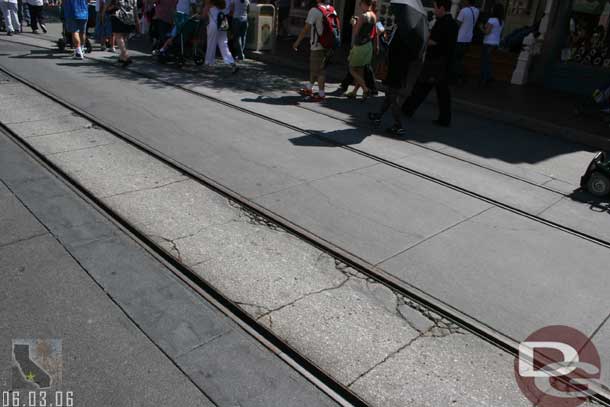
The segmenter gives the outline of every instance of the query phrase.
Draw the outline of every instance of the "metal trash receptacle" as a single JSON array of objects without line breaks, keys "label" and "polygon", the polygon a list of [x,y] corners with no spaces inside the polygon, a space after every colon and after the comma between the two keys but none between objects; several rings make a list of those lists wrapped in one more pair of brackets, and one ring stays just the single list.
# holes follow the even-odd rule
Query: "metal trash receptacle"
[{"label": "metal trash receptacle", "polygon": [[249,23],[246,45],[247,49],[256,51],[273,50],[275,39],[275,7],[270,4],[259,4],[250,8],[250,12],[248,17]]}]

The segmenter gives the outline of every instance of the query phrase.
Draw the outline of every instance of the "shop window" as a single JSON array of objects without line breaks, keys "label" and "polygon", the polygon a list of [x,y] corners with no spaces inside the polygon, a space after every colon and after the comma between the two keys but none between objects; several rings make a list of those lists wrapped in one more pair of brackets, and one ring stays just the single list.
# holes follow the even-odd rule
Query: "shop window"
[{"label": "shop window", "polygon": [[574,0],[569,25],[569,30],[567,43],[561,54],[561,61],[565,63],[569,62],[598,67],[610,68],[610,0]]}]

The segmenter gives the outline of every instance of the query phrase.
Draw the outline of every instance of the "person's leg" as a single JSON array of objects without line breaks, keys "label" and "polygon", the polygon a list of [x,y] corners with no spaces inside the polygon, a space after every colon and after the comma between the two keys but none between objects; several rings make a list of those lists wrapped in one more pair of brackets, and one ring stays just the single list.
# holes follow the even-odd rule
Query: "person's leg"
[{"label": "person's leg", "polygon": [[235,65],[235,61],[229,49],[227,32],[222,31],[217,34],[217,45],[219,49],[225,64]]},{"label": "person's leg", "polygon": [[14,3],[8,3],[8,12],[12,21],[13,30],[16,32],[21,32],[21,24],[20,20],[18,16],[18,5]]},{"label": "person's leg", "polygon": [[126,44],[126,34],[120,33],[115,33],[115,37],[120,51],[119,56],[119,60],[121,61],[125,61],[129,58],[127,49]]},{"label": "person's leg", "polygon": [[241,48],[240,46],[241,58],[242,60],[245,59],[245,54],[246,40],[248,28],[248,23],[247,19],[245,20],[241,20],[240,23],[240,42]]},{"label": "person's leg", "polygon": [[319,72],[317,79],[319,91],[318,92],[321,97],[325,97],[325,83],[326,71],[327,59],[329,56],[329,52],[325,50],[321,51],[321,58]]},{"label": "person's leg", "polygon": [[368,94],[368,88],[364,80],[364,68],[362,67],[350,67],[350,71],[353,77],[357,87],[361,87],[366,95],[367,92]]},{"label": "person's leg", "polygon": [[28,4],[27,4],[30,14],[30,24],[32,31],[38,31],[37,15],[34,9],[35,6]]},{"label": "person's leg", "polygon": [[5,24],[7,32],[10,35],[14,30],[13,26],[12,25],[12,19],[9,13],[8,2],[0,1],[0,7],[5,20]]},{"label": "person's leg", "polygon": [[483,84],[487,83],[491,78],[491,51],[492,47],[488,45],[484,44],[482,48],[481,61],[481,80]]},{"label": "person's leg", "polygon": [[35,10],[37,14],[37,22],[39,26],[45,34],[47,31],[44,15],[44,7],[42,6],[35,6]]},{"label": "person's leg", "polygon": [[321,57],[321,51],[317,50],[310,50],[310,73],[309,84],[305,86],[307,87],[311,94],[313,91],[313,87],[319,77],[321,65],[320,61]]},{"label": "person's leg", "polygon": [[402,110],[406,115],[411,116],[414,114],[426,98],[433,86],[433,84],[426,82],[417,82],[414,87],[412,92],[406,99],[406,100],[402,106]]},{"label": "person's leg", "polygon": [[436,84],[436,90],[439,110],[439,114],[437,122],[441,125],[445,126],[449,126],[451,122],[452,117],[451,110],[451,97],[449,83],[448,81],[441,81]]},{"label": "person's leg", "polygon": [[238,59],[243,59],[243,56],[241,44],[240,27],[240,22],[238,18],[234,18],[231,25],[231,30],[233,38],[235,57]]},{"label": "person's leg", "polygon": [[209,24],[207,30],[207,45],[205,59],[205,65],[214,65],[215,61],[217,44],[217,35],[218,31],[215,26],[216,25]]},{"label": "person's leg", "polygon": [[370,92],[377,92],[377,88],[376,84],[373,70],[371,65],[367,65],[364,69],[364,78],[366,85]]}]

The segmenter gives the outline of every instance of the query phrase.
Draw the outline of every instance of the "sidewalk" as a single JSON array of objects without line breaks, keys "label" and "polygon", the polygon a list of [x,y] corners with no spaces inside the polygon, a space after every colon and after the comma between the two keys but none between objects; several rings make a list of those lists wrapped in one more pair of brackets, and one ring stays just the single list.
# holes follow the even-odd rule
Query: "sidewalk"
[{"label": "sidewalk", "polygon": [[[472,113],[509,124],[588,145],[597,148],[610,149],[610,126],[599,118],[578,116],[575,113],[575,107],[583,97],[558,92],[535,86],[520,86],[497,82],[488,88],[480,88],[473,84],[477,82],[472,80],[469,85],[462,87],[453,87],[453,105],[456,110]],[[257,53],[251,52],[247,55],[253,59],[268,63],[286,66],[304,71],[308,69],[308,51],[305,44],[297,53],[292,50],[292,40],[278,40],[274,53]],[[328,77],[334,81],[340,81],[347,71],[346,52],[342,49],[337,51],[328,70]],[[435,95],[430,100],[434,101]]]},{"label": "sidewalk", "polygon": [[[242,330],[231,320],[184,285],[161,263],[34,160],[4,135],[0,134],[0,249],[2,283],[0,289],[0,391],[11,391],[20,398],[19,406],[32,395],[27,391],[46,392],[49,404],[60,405],[55,400],[73,398],[75,406],[258,406],[334,406],[334,402]],[[67,134],[82,125],[81,120],[64,118],[60,128],[49,123],[37,127],[38,134]]]}]

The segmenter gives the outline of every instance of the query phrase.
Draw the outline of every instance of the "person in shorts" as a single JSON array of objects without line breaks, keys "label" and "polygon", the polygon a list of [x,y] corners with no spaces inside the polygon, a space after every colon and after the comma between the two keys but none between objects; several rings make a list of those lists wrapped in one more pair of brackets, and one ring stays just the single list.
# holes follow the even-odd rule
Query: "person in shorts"
[{"label": "person in shorts", "polygon": [[[325,98],[325,71],[328,59],[330,55],[330,50],[323,47],[319,42],[319,38],[322,34],[324,29],[323,20],[324,17],[320,7],[329,7],[324,4],[322,0],[316,0],[316,4],[309,10],[304,27],[293,45],[293,49],[297,52],[301,42],[302,42],[306,35],[310,34],[310,81],[304,88],[299,91],[300,94],[307,97],[307,100],[314,102],[322,102]],[[318,93],[313,93],[313,87],[316,82],[318,83]]]},{"label": "person in shorts", "polygon": [[72,42],[74,49],[74,59],[84,59],[84,54],[83,47],[86,40],[88,13],[88,5],[87,0],[66,0],[63,2],[65,21],[66,31],[72,34]]},{"label": "person in shorts", "polygon": [[113,36],[119,48],[120,52],[118,60],[124,67],[132,63],[132,59],[129,57],[126,43],[130,33],[139,32],[140,26],[136,0],[110,0],[103,12],[110,14],[112,27]]}]

